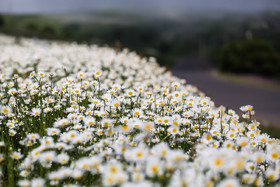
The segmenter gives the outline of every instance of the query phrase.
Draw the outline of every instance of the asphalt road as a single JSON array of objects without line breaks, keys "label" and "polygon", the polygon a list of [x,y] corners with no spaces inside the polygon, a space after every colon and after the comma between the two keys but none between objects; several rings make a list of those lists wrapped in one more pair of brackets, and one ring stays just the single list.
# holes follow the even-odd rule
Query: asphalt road
[{"label": "asphalt road", "polygon": [[215,102],[216,106],[222,105],[229,108],[241,113],[242,112],[238,109],[242,106],[250,104],[254,106],[255,114],[255,119],[261,121],[265,124],[271,124],[280,127],[280,91],[264,89],[246,85],[231,82],[214,77],[211,73],[211,71],[196,71],[198,70],[191,71],[187,71],[177,68],[172,70],[173,74],[178,77],[186,79],[187,84],[191,84],[197,86],[200,91],[204,92],[208,96]]}]

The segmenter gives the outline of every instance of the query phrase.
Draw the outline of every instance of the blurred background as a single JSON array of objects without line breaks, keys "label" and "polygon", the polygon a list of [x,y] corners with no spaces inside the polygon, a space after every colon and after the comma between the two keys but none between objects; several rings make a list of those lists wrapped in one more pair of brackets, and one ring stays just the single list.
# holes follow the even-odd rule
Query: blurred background
[{"label": "blurred background", "polygon": [[16,36],[18,38],[25,37],[69,41],[87,44],[97,44],[103,46],[109,46],[117,49],[128,48],[143,56],[153,56],[157,58],[160,65],[165,66],[175,75],[186,79],[188,83],[195,85],[213,99],[217,105],[222,105],[239,111],[240,106],[249,104],[254,105],[257,118],[265,124],[274,128],[280,128],[280,0],[210,0],[146,0],[44,0],[0,0],[0,33]]}]

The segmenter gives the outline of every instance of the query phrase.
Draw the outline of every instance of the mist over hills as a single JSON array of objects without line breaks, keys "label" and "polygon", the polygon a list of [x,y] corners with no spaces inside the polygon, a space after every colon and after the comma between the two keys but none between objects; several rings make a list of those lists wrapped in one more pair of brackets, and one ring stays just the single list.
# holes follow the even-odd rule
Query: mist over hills
[{"label": "mist over hills", "polygon": [[109,10],[113,9],[119,11],[130,11],[141,15],[147,15],[175,17],[182,13],[191,12],[195,12],[201,14],[206,14],[211,15],[214,13],[232,12],[239,13],[255,13],[265,11],[275,11],[280,10],[280,4],[278,0],[233,0],[192,0],[142,0],[118,0],[114,1],[110,0],[104,0],[100,1],[96,0],[47,0],[49,1],[41,0],[0,0],[0,13],[17,14],[50,14],[55,13],[78,12],[82,12],[104,10]]}]

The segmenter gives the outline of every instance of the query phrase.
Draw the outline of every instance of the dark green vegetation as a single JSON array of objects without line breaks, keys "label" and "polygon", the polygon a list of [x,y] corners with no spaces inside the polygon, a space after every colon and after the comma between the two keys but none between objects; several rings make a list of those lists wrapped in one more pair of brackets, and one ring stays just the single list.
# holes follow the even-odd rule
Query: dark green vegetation
[{"label": "dark green vegetation", "polygon": [[[109,45],[116,48],[122,48],[126,47],[139,53],[144,56],[155,56],[160,64],[170,67],[177,62],[179,58],[191,59],[197,59],[198,63],[207,61],[206,67],[212,66],[216,66],[217,54],[220,54],[219,62],[220,68],[224,71],[230,71],[237,72],[236,67],[249,63],[246,67],[246,72],[257,73],[267,75],[274,71],[273,75],[277,74],[277,68],[271,68],[278,62],[280,47],[280,13],[265,13],[257,15],[232,14],[204,15],[196,13],[191,13],[174,18],[146,16],[132,13],[111,11],[104,11],[102,12],[62,15],[19,15],[15,16],[9,15],[4,15],[0,16],[0,32],[12,35],[60,40],[73,41],[90,44],[95,43],[99,45]],[[256,69],[256,59],[263,65],[265,60],[273,63]],[[235,52],[235,48],[238,48],[243,45],[241,52]],[[260,39],[265,42],[260,42],[254,39]],[[232,54],[236,55],[233,60],[231,58]],[[233,40],[237,40],[242,42],[230,42]],[[263,53],[258,52],[265,49]]]},{"label": "dark green vegetation", "polygon": [[280,139],[280,135],[279,130],[280,130],[279,127],[274,126],[276,125],[262,125],[262,123],[259,127],[261,131],[261,132],[269,134],[270,136],[271,137]]},{"label": "dark green vegetation", "polygon": [[222,71],[226,72],[243,73],[247,73],[258,74],[263,75],[269,77],[280,77],[279,73],[280,71],[280,56],[278,51],[276,51],[274,47],[268,42],[264,40],[260,40],[252,39],[253,40],[235,41],[229,42],[221,51],[218,57],[218,68]]}]

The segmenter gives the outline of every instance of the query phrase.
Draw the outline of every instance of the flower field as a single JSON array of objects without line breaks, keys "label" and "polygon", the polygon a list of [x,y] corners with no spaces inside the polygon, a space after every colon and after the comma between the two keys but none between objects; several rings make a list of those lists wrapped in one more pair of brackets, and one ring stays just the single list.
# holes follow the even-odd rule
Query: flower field
[{"label": "flower field", "polygon": [[173,187],[196,186],[213,186],[226,187],[249,186],[272,186],[279,185],[280,169],[280,145],[278,139],[271,138],[258,129],[259,123],[253,119],[253,106],[247,105],[240,108],[244,113],[240,117],[233,110],[218,106],[195,87],[173,76],[163,68],[158,66],[154,58],[141,58],[135,53],[127,50],[119,51],[106,47],[102,47],[24,39],[18,44],[14,43],[14,38],[0,35],[0,67],[1,71],[0,80],[0,186],[20,186],[24,187],[55,186],[115,186],[130,187],[169,186]]}]

